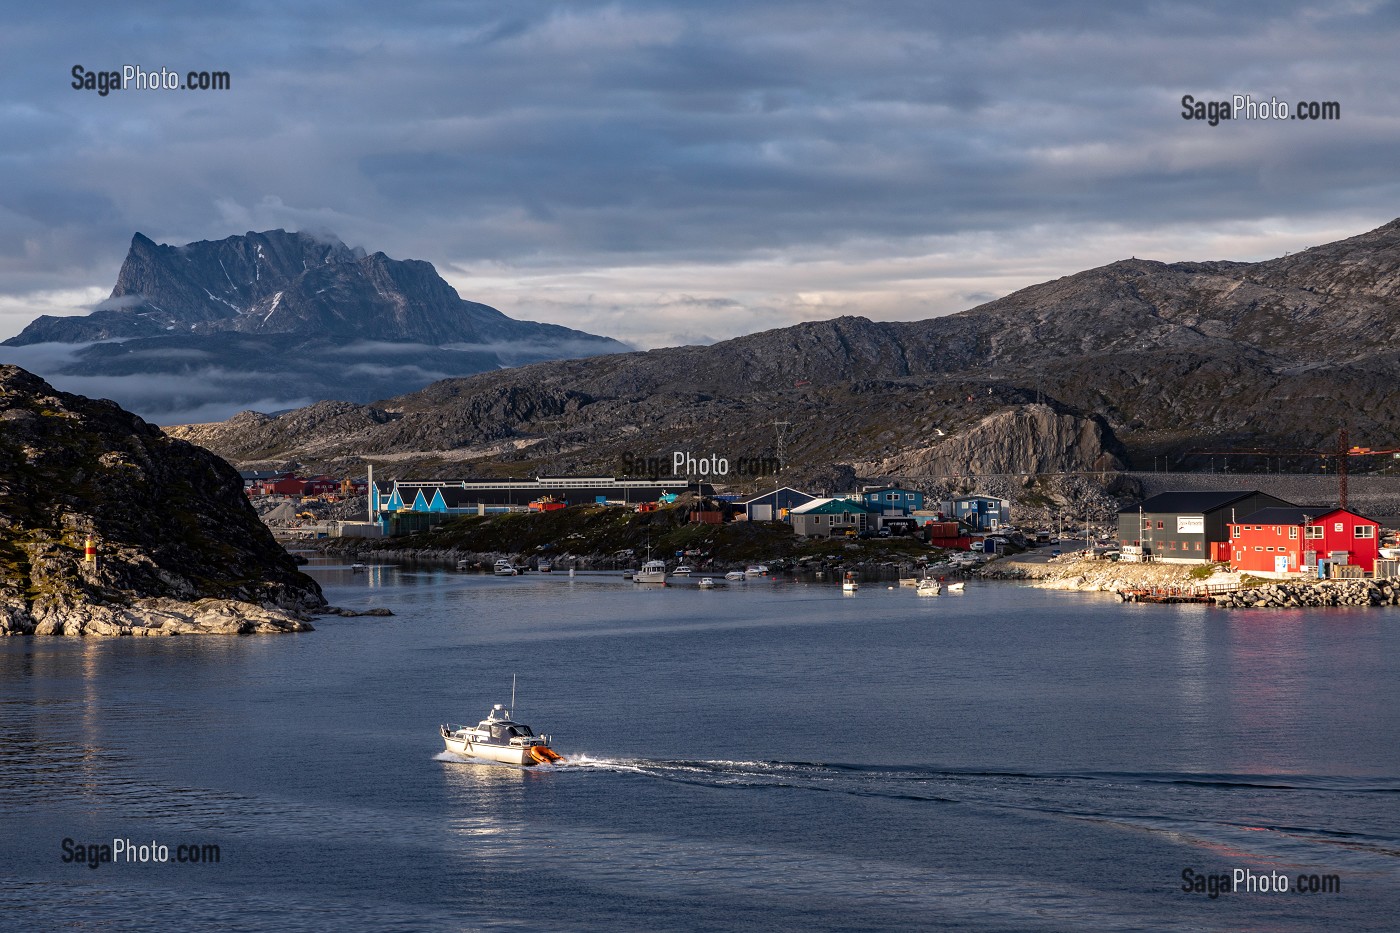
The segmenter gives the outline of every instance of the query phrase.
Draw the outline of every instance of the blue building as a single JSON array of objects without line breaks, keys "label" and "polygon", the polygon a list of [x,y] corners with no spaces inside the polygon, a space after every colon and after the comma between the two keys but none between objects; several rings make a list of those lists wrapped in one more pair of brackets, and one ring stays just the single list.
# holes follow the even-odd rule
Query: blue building
[{"label": "blue building", "polygon": [[909,516],[912,512],[924,510],[924,493],[902,487],[882,486],[880,487],[864,487],[861,493],[861,500],[868,507],[876,510],[884,516]]},{"label": "blue building", "polygon": [[969,529],[979,532],[992,532],[1010,524],[1010,505],[1008,501],[1000,498],[980,495],[971,495],[952,499],[948,504],[948,514]]}]

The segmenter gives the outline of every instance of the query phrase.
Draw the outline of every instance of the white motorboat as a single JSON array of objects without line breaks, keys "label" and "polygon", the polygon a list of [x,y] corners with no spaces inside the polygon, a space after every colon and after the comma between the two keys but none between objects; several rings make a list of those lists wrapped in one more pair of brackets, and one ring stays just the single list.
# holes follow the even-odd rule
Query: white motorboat
[{"label": "white motorboat", "polygon": [[937,596],[941,594],[942,589],[940,584],[936,579],[928,578],[921,579],[916,588],[916,595],[923,597],[928,596]]},{"label": "white motorboat", "polygon": [[539,573],[548,573],[552,572],[552,562],[542,559],[538,561],[537,569]]},{"label": "white motorboat", "polygon": [[633,582],[643,584],[664,584],[666,580],[666,572],[664,560],[649,560],[642,565],[641,569],[634,574]]},{"label": "white motorboat", "polygon": [[768,575],[769,571],[768,566],[760,564],[750,565],[744,572],[745,576],[750,577],[756,577]]},{"label": "white motorboat", "polygon": [[511,563],[508,559],[503,558],[495,562],[493,570],[494,574],[500,576],[513,576],[518,575],[518,571]]},{"label": "white motorboat", "polygon": [[512,711],[496,703],[487,716],[474,727],[451,724],[440,725],[440,733],[447,750],[458,755],[480,758],[502,763],[523,766],[559,762],[564,759],[550,748],[551,736],[535,735],[529,726],[512,720]]},{"label": "white motorboat", "polygon": [[746,574],[742,571],[730,571],[725,574],[725,579],[732,581],[741,581],[746,579]]},{"label": "white motorboat", "polygon": [[681,564],[671,571],[671,575],[687,576],[693,574],[693,569],[687,565]]},{"label": "white motorboat", "polygon": [[950,593],[960,593],[964,591],[965,587],[965,583],[960,581],[949,584],[947,588]]},{"label": "white motorboat", "polygon": [[842,587],[843,592],[850,593],[856,592],[859,588],[859,584],[854,573],[854,572],[847,571],[843,580]]},{"label": "white motorboat", "polygon": [[710,577],[704,577],[699,581],[698,586],[702,588],[712,588],[716,586],[716,582]]},{"label": "white motorboat", "polygon": [[1379,550],[1380,556],[1387,559],[1400,559],[1400,547],[1386,547]]},{"label": "white motorboat", "polygon": [[362,563],[353,563],[350,568],[353,573],[361,573],[367,571],[367,566]]}]

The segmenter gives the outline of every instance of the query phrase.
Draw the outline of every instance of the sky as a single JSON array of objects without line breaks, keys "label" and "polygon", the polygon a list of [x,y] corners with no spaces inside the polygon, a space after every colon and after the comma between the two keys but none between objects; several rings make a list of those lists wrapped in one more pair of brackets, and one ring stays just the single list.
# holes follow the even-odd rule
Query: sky
[{"label": "sky", "polygon": [[[431,262],[461,294],[521,318],[565,324],[645,348],[712,341],[842,314],[908,321],[959,311],[1026,286],[1131,256],[1164,260],[1265,259],[1369,230],[1400,216],[1399,4],[1393,3],[956,3],[907,2],[403,3],[331,3],[264,2],[31,5],[0,33],[0,340],[38,315],[84,313],[108,295],[134,232],[171,245],[280,227],[336,235],[350,245]],[[1184,94],[1202,101],[1337,101],[1340,120],[1184,120]],[[229,90],[74,90],[73,66],[89,71],[228,71]]]}]

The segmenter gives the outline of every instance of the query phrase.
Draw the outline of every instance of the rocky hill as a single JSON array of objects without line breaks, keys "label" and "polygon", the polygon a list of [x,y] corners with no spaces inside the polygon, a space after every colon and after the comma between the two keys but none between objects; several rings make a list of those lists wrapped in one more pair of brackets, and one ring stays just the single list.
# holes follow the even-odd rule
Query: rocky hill
[{"label": "rocky hill", "polygon": [[1317,449],[1331,444],[1338,428],[1349,427],[1353,442],[1380,447],[1400,442],[1400,353],[1392,340],[1400,321],[1400,220],[1361,236],[1261,263],[1123,261],[1035,286],[956,315],[908,323],[878,323],[852,316],[755,334],[707,347],[686,347],[562,362],[451,380],[369,406],[315,406],[274,419],[246,414],[226,423],[178,429],[178,434],[237,460],[292,460],[343,468],[373,457],[389,474],[622,471],[623,458],[669,457],[672,450],[714,451],[731,457],[773,454],[776,421],[787,422],[788,479],[899,477],[928,484],[962,475],[1106,470],[1163,455],[1187,465],[1193,448],[1249,446]]},{"label": "rocky hill", "polygon": [[13,347],[53,343],[75,345],[71,360],[51,376],[62,377],[188,377],[202,373],[227,373],[225,393],[248,402],[269,398],[346,399],[364,401],[415,389],[445,375],[464,375],[537,361],[617,352],[628,348],[616,341],[555,325],[516,320],[491,307],[462,299],[429,263],[351,249],[338,240],[275,230],[180,246],[160,245],[137,232],[108,301],[88,316],[38,318],[3,345]]},{"label": "rocky hill", "polygon": [[[170,437],[114,404],[58,392],[38,377],[16,367],[0,365],[0,634],[156,634],[294,631],[309,628],[296,614],[325,606],[318,585],[302,573],[261,522],[243,494],[241,478],[230,466],[205,450]],[[85,543],[90,536],[98,549],[95,565],[84,560]]]}]

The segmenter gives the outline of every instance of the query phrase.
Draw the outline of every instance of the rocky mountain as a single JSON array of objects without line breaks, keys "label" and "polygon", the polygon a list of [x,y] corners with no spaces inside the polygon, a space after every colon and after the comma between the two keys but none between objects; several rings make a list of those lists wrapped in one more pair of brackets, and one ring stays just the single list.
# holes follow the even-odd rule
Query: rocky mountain
[{"label": "rocky mountain", "polygon": [[[342,399],[365,401],[418,388],[436,379],[540,361],[627,350],[620,342],[559,326],[512,319],[492,307],[462,299],[429,263],[351,249],[338,240],[275,230],[177,246],[160,245],[137,232],[108,301],[86,317],[41,316],[3,346],[74,345],[67,359],[48,373],[60,381],[167,377],[159,391],[139,398],[142,410],[158,414],[195,406],[212,381],[226,401],[248,403],[276,399]],[[189,387],[189,398],[169,391],[171,385]],[[163,399],[171,403],[164,411],[151,407]]]},{"label": "rocky mountain", "polygon": [[[193,632],[295,631],[309,628],[293,614],[326,604],[316,583],[301,572],[256,515],[243,492],[241,477],[226,463],[199,447],[174,439],[109,401],[96,401],[56,391],[41,379],[14,366],[0,366],[0,634],[159,634]],[[84,560],[86,539],[95,542],[97,561]]]},{"label": "rocky mountain", "polygon": [[1400,447],[1400,356],[1392,338],[1400,324],[1400,220],[1363,235],[1270,261],[1165,263],[1131,259],[1038,285],[956,315],[915,322],[881,324],[853,316],[759,333],[707,347],[684,347],[571,361],[439,382],[419,392],[364,406],[317,406],[274,418],[246,414],[223,424],[180,429],[179,434],[238,460],[295,460],[341,468],[374,458],[388,471],[435,473],[621,471],[624,458],[669,457],[672,450],[713,451],[735,457],[774,453],[778,422],[788,422],[785,439],[790,477],[897,477],[930,483],[970,475],[1100,471],[1162,455],[1190,465],[1193,448],[1242,446],[1316,449],[1331,445],[1339,427],[1349,428],[1354,444]]}]

